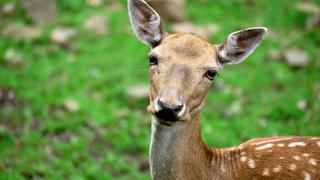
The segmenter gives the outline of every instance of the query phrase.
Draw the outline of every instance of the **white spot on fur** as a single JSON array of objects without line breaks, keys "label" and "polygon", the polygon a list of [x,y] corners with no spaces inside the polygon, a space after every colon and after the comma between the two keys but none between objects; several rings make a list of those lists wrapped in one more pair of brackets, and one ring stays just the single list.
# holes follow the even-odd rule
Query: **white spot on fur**
[{"label": "white spot on fur", "polygon": [[300,159],[300,157],[298,156],[294,156],[293,159],[299,161]]},{"label": "white spot on fur", "polygon": [[284,157],[279,157],[279,159],[284,159]]},{"label": "white spot on fur", "polygon": [[278,167],[277,165],[274,169],[273,167],[273,172],[277,173],[278,171],[279,173],[282,167],[278,165]]},{"label": "white spot on fur", "polygon": [[303,146],[307,145],[303,142],[293,142],[289,144],[288,147],[295,147],[299,146]]},{"label": "white spot on fur", "polygon": [[293,171],[297,169],[297,166],[294,164],[290,164],[289,166],[289,170]]},{"label": "white spot on fur", "polygon": [[305,157],[309,157],[310,155],[306,153],[303,153],[304,158]]},{"label": "white spot on fur", "polygon": [[263,145],[255,148],[255,150],[262,150],[268,148],[270,148],[274,146],[274,144],[270,143]]},{"label": "white spot on fur", "polygon": [[305,178],[305,180],[311,180],[311,177],[309,173],[308,172],[304,172]]},{"label": "white spot on fur", "polygon": [[248,162],[248,166],[253,169],[254,167],[255,169],[255,161],[251,159],[249,159]]},{"label": "white spot on fur", "polygon": [[316,160],[314,159],[310,159],[309,162],[311,165],[316,166],[317,164]]},{"label": "white spot on fur", "polygon": [[226,169],[224,165],[221,165],[221,170],[222,172],[226,172]]},{"label": "white spot on fur", "polygon": [[282,143],[279,144],[277,144],[277,147],[284,147],[286,145]]},{"label": "white spot on fur", "polygon": [[274,139],[260,142],[254,143],[252,144],[254,145],[258,145],[268,143],[280,141],[293,139],[291,138],[277,138],[279,139]]},{"label": "white spot on fur", "polygon": [[247,157],[245,156],[243,156],[239,159],[243,162],[245,162],[247,159]]},{"label": "white spot on fur", "polygon": [[269,176],[269,169],[264,169],[263,174],[261,175],[265,176]]},{"label": "white spot on fur", "polygon": [[320,141],[317,141],[317,144],[320,148]]}]

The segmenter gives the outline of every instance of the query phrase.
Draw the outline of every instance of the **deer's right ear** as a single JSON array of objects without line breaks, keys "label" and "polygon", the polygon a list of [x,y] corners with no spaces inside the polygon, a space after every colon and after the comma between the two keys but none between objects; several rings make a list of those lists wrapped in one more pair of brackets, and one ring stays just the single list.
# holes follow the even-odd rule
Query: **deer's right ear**
[{"label": "deer's right ear", "polygon": [[153,9],[143,0],[128,0],[128,7],[130,19],[131,24],[136,35],[140,40],[141,41],[146,44],[153,48],[157,46],[160,42],[163,36],[163,33],[161,25],[161,21],[160,17],[157,12]]}]

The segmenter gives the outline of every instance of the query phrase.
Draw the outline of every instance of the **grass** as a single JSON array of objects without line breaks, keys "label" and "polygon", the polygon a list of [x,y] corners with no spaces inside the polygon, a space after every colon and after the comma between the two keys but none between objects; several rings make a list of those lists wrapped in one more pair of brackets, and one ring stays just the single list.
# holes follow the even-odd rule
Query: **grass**
[{"label": "grass", "polygon": [[[28,41],[19,41],[0,35],[0,86],[12,90],[16,93],[16,104],[11,106],[0,106],[0,179],[111,179],[150,179],[147,163],[150,128],[149,116],[145,109],[148,100],[134,100],[126,98],[126,91],[129,87],[139,84],[149,84],[146,56],[148,49],[135,38],[130,26],[124,1],[119,1],[122,7],[119,11],[102,7],[89,7],[82,1],[68,1],[58,0],[60,15],[55,24],[44,27],[44,35],[40,39]],[[319,48],[320,44],[319,27],[307,30],[303,26],[309,15],[299,11],[295,8],[299,0],[285,1],[272,0],[268,1],[249,0],[244,3],[240,1],[199,1],[187,0],[187,10],[189,18],[196,23],[205,25],[213,22],[219,25],[221,32],[210,38],[212,42],[221,43],[230,32],[252,26],[267,26],[270,32],[256,52],[240,65],[227,67],[215,81],[215,85],[208,96],[208,101],[202,113],[202,132],[204,140],[207,144],[217,147],[233,146],[251,138],[275,135],[320,135],[320,108],[319,104],[320,84]],[[298,47],[310,55],[310,63],[306,68],[292,69],[281,59],[271,60],[268,55],[271,50],[281,51],[293,47]],[[71,48],[66,49],[54,44],[50,40],[50,33],[55,26],[69,26],[79,29],[79,34],[72,42]],[[108,17],[109,34],[105,36],[99,37],[84,29],[82,25],[84,20],[92,14],[103,14]],[[24,68],[16,68],[9,66],[4,59],[5,50],[12,48],[23,56]],[[30,21],[19,7],[15,14],[0,20],[0,29],[11,23],[28,24]],[[65,111],[64,102],[68,99],[72,99],[79,103],[79,110],[75,112]],[[304,98],[308,104],[305,111],[298,110],[295,103]],[[226,113],[231,106],[238,110],[233,114]]]}]

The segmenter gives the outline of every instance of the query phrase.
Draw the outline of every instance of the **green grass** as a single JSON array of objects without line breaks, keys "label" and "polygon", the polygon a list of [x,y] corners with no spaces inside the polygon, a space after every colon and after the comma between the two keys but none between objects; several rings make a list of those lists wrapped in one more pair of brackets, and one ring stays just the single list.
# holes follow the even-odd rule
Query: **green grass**
[{"label": "green grass", "polygon": [[[82,1],[59,1],[60,17],[55,24],[45,27],[43,37],[37,40],[27,41],[17,41],[8,37],[0,35],[0,86],[15,90],[18,103],[14,106],[0,106],[0,179],[24,179],[33,178],[58,179],[150,179],[148,169],[139,167],[147,162],[150,131],[149,115],[145,110],[147,100],[134,101],[127,99],[125,93],[128,87],[139,84],[149,84],[146,56],[148,49],[136,39],[130,27],[125,2],[121,1],[122,8],[114,11],[104,7],[89,7]],[[233,146],[251,138],[275,135],[320,135],[320,83],[319,48],[320,44],[319,27],[307,31],[303,25],[309,15],[296,10],[298,0],[286,1],[272,0],[268,1],[248,0],[246,5],[238,1],[199,1],[187,0],[188,15],[193,22],[205,25],[213,22],[220,26],[220,32],[211,38],[212,43],[221,43],[230,32],[252,26],[267,26],[274,35],[267,36],[256,52],[240,65],[227,67],[215,81],[215,85],[209,93],[207,103],[202,114],[202,132],[205,142],[212,146],[219,147]],[[311,62],[307,67],[300,69],[292,69],[281,60],[275,61],[267,57],[270,50],[280,50],[297,46],[309,54]],[[70,26],[79,29],[79,35],[73,40],[71,49],[62,48],[50,42],[50,33],[55,26]],[[89,31],[83,29],[82,23],[87,17],[97,13],[102,13],[108,17],[109,34],[103,37],[98,37]],[[23,58],[24,68],[12,68],[4,60],[4,52],[9,48],[14,48]],[[19,8],[15,14],[0,20],[0,30],[10,23],[17,22],[24,24],[31,22]],[[62,108],[65,99],[75,99],[80,105],[79,111],[71,113]],[[225,112],[231,105],[239,103],[241,111],[236,114],[227,116]],[[297,110],[296,103],[301,99],[307,99],[307,111]],[[219,88],[219,84],[229,88]]]}]

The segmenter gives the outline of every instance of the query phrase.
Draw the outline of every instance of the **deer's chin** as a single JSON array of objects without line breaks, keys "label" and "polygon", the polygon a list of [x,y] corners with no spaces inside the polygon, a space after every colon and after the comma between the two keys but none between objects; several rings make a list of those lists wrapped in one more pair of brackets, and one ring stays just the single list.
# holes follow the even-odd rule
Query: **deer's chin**
[{"label": "deer's chin", "polygon": [[178,118],[172,119],[164,119],[155,114],[152,114],[153,118],[161,125],[166,126],[174,126],[181,125],[185,123],[186,122]]},{"label": "deer's chin", "polygon": [[161,119],[165,121],[172,122],[179,121],[179,119],[177,113],[173,112],[175,111],[167,110],[161,110],[153,114],[159,119]]},{"label": "deer's chin", "polygon": [[184,124],[192,119],[190,114],[188,113],[186,113],[180,116],[178,116],[173,112],[167,111],[161,110],[163,111],[157,111],[159,112],[152,113],[153,117],[156,119],[159,124],[166,126],[175,126],[180,124],[180,125]]},{"label": "deer's chin", "polygon": [[180,121],[178,117],[175,112],[174,112],[167,110],[163,110],[159,111],[153,114],[156,118],[159,123],[163,125],[170,126],[172,126],[176,124]]}]

